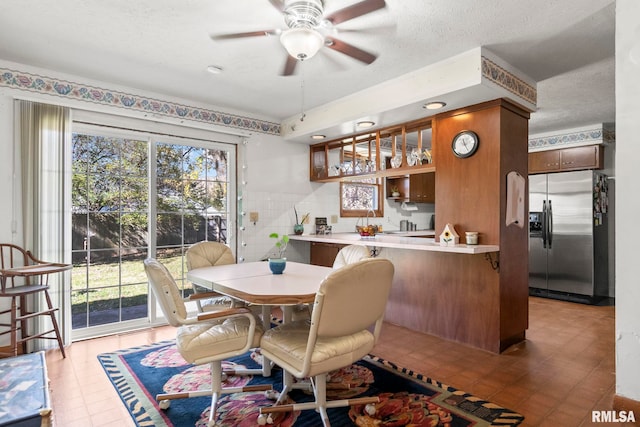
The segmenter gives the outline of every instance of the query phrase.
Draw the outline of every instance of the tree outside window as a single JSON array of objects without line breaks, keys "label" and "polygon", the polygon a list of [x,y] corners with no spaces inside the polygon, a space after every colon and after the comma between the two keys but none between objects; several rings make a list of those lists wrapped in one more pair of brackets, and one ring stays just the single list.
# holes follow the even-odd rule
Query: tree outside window
[{"label": "tree outside window", "polygon": [[365,217],[373,211],[378,218],[384,216],[382,197],[382,179],[378,178],[370,178],[354,181],[348,181],[342,182],[340,186],[341,204],[341,209],[340,213],[342,217]]}]

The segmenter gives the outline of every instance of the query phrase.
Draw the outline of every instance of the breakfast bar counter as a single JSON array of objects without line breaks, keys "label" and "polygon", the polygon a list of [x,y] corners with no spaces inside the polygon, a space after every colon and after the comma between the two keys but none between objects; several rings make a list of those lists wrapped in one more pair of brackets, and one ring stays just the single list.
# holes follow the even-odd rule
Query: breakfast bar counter
[{"label": "breakfast bar counter", "polygon": [[324,235],[290,235],[290,239],[302,241],[331,243],[349,245],[354,244],[363,245],[369,247],[405,249],[413,250],[454,253],[463,254],[480,254],[500,251],[497,245],[471,245],[461,244],[450,246],[442,246],[432,237],[421,237],[424,236],[434,236],[433,230],[421,232],[394,233],[388,234],[384,233],[376,235],[372,237],[362,237],[357,233],[336,233]]},{"label": "breakfast bar counter", "polygon": [[510,305],[501,303],[505,290],[500,285],[499,279],[501,274],[509,274],[509,267],[502,271],[500,263],[500,247],[496,245],[466,245],[440,246],[433,236],[433,231],[417,232],[420,237],[397,233],[379,234],[372,238],[363,238],[357,233],[336,233],[325,235],[290,235],[292,246],[301,253],[308,253],[310,262],[330,266],[338,250],[343,246],[355,244],[367,246],[374,256],[389,259],[395,267],[394,279],[385,314],[387,322],[498,353],[524,338],[524,329],[504,315],[510,310]]}]

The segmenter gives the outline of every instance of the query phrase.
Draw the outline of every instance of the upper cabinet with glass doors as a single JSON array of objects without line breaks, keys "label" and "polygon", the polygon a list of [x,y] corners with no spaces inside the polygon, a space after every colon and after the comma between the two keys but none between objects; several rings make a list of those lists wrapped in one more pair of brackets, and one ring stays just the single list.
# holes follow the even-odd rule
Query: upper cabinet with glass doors
[{"label": "upper cabinet with glass doors", "polygon": [[380,177],[406,175],[435,171],[435,164],[431,152],[432,131],[431,120],[422,120],[379,130],[372,133],[359,134],[317,144],[310,146],[310,179],[314,181],[325,182],[349,180],[355,177],[368,176]]}]

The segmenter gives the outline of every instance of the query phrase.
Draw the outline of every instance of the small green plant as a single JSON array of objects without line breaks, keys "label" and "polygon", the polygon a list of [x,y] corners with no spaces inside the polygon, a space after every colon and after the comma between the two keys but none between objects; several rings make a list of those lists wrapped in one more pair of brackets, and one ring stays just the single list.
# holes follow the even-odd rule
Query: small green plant
[{"label": "small green plant", "polygon": [[277,239],[275,245],[278,249],[278,256],[279,258],[283,258],[285,252],[289,241],[289,236],[285,234],[285,235],[280,236],[279,234],[274,232],[269,235],[270,239],[271,238]]}]

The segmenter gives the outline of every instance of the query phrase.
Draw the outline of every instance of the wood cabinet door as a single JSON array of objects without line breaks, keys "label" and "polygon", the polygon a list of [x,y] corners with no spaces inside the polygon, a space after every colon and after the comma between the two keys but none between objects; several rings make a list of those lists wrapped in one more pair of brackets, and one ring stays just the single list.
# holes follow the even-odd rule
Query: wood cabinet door
[{"label": "wood cabinet door", "polygon": [[529,174],[592,169],[602,169],[604,162],[604,152],[599,145],[588,145],[590,146],[575,147],[529,153]]},{"label": "wood cabinet door", "polygon": [[591,145],[593,146],[587,146],[562,149],[560,155],[561,169],[564,170],[598,169],[602,167],[602,158],[603,150],[601,150],[599,145]]},{"label": "wood cabinet door", "polygon": [[560,150],[551,150],[549,151],[542,151],[530,153],[528,157],[529,159],[529,174],[552,172],[560,170]]},{"label": "wood cabinet door", "polygon": [[310,255],[310,264],[324,266],[328,267],[332,267],[336,257],[340,249],[346,245],[331,243],[315,242],[311,242]]},{"label": "wood cabinet door", "polygon": [[435,173],[423,173],[421,174],[416,174],[410,175],[409,182],[410,180],[409,198],[411,202],[426,203],[435,203]]}]

